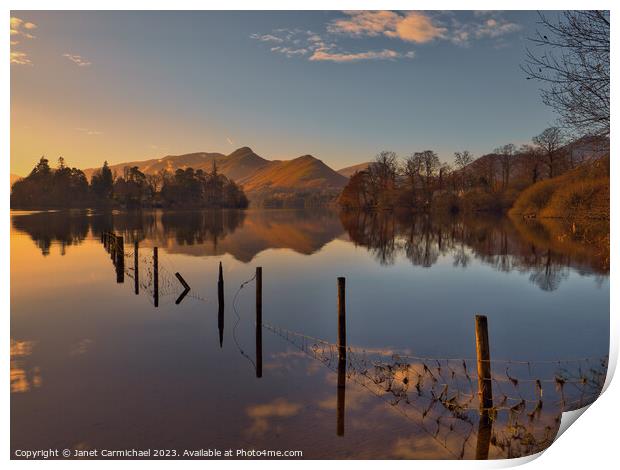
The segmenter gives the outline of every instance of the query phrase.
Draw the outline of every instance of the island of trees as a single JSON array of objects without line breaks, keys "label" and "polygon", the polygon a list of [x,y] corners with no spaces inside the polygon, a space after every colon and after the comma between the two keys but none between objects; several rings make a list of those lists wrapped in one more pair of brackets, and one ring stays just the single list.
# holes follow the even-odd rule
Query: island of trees
[{"label": "island of trees", "polygon": [[144,174],[136,167],[125,167],[123,175],[114,175],[106,162],[93,174],[90,183],[82,170],[67,166],[64,159],[60,157],[56,168],[50,167],[49,160],[42,156],[29,175],[13,184],[11,194],[11,208],[53,208],[109,206],[126,208],[147,207],[188,208],[247,208],[248,200],[242,188],[224,175],[219,173],[215,164],[210,172],[190,168],[184,169],[177,169],[174,173],[163,171],[156,174]]}]

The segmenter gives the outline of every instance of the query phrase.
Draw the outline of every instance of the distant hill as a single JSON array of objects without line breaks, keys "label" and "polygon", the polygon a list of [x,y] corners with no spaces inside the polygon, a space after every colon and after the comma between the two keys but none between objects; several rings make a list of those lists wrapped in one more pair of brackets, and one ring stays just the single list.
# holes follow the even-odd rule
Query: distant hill
[{"label": "distant hill", "polygon": [[[220,153],[210,153],[202,152],[179,155],[169,155],[162,158],[142,161],[134,161],[110,165],[112,172],[122,175],[124,168],[136,166],[145,174],[154,174],[165,169],[172,172],[178,169],[192,168],[210,171],[215,160],[219,171],[235,181],[245,177],[269,163],[270,162],[255,154],[249,147],[241,147],[229,155],[224,155]],[[97,168],[84,169],[84,172],[89,180]]]},{"label": "distant hill", "polygon": [[337,171],[339,174],[347,178],[349,178],[354,174],[360,171],[366,170],[372,163],[373,162],[365,162],[363,163],[362,163],[347,167],[341,169]]},{"label": "distant hill", "polygon": [[273,161],[254,173],[238,181],[248,193],[254,192],[266,189],[314,189],[318,190],[329,189],[341,189],[346,185],[347,179],[316,158],[310,155],[305,155],[292,160],[280,161]]},{"label": "distant hill", "polygon": [[[110,165],[112,171],[122,176],[125,167],[137,166],[144,174],[154,174],[165,169],[171,172],[188,167],[210,171],[215,160],[219,172],[243,186],[244,190],[250,199],[260,193],[261,199],[272,193],[290,192],[316,193],[320,192],[339,191],[346,185],[348,178],[335,171],[320,160],[310,155],[306,155],[290,160],[267,160],[254,153],[250,147],[242,147],[227,155],[203,152],[178,155],[171,155],[158,159],[135,161]],[[89,180],[97,168],[83,170]]]}]

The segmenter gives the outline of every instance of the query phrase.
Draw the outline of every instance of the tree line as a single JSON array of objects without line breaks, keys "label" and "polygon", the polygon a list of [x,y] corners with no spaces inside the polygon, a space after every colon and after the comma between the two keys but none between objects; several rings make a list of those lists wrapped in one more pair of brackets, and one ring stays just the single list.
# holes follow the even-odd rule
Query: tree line
[{"label": "tree line", "polygon": [[510,208],[519,193],[527,187],[547,178],[552,178],[576,167],[587,157],[604,153],[608,145],[607,140],[600,138],[584,138],[570,143],[564,131],[557,127],[550,127],[531,139],[531,143],[518,148],[511,143],[496,148],[492,153],[476,158],[467,150],[455,152],[453,165],[440,161],[436,152],[429,150],[414,152],[401,161],[393,151],[381,151],[368,168],[353,175],[339,198],[341,208],[365,210],[407,208],[425,211],[438,208],[448,209],[453,212],[463,209],[502,211]]},{"label": "tree line", "polygon": [[195,170],[193,168],[179,169],[174,172],[164,170],[154,174],[144,174],[137,166],[124,168],[122,175],[113,174],[106,160],[101,168],[95,171],[90,182],[82,170],[67,166],[63,157],[59,157],[56,169],[51,167],[47,158],[42,156],[29,175],[13,184],[11,190],[11,207],[33,208],[38,207],[78,207],[101,206],[142,207],[170,207],[247,208],[248,200],[242,188],[233,181],[217,171],[215,161],[211,171]]}]

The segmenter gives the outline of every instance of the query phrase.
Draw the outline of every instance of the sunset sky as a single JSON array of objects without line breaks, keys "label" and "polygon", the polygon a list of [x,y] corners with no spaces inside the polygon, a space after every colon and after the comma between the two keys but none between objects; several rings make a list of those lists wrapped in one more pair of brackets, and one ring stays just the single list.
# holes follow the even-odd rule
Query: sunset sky
[{"label": "sunset sky", "polygon": [[98,166],[106,159],[112,163],[202,151],[226,153],[245,145],[267,159],[287,159],[310,153],[336,169],[371,159],[378,151],[389,149],[403,155],[430,148],[438,152],[442,160],[450,161],[455,150],[468,149],[478,156],[503,143],[523,144],[553,122],[555,116],[540,101],[536,83],[526,80],[520,69],[527,41],[536,29],[537,13],[514,12],[13,12],[11,20],[11,172],[25,176],[43,153],[54,162],[62,154],[70,165],[84,168]]}]

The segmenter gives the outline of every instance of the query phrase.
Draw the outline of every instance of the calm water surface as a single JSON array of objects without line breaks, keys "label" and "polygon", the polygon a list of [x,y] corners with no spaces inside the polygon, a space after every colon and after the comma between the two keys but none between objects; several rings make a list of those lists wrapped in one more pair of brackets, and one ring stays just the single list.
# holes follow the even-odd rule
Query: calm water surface
[{"label": "calm water surface", "polygon": [[[492,358],[533,363],[493,363],[498,382],[494,389],[498,409],[488,453],[491,458],[523,455],[545,448],[558,426],[560,392],[554,380],[561,366],[544,361],[571,360],[605,357],[609,344],[609,306],[608,253],[564,241],[564,234],[532,222],[518,226],[507,219],[443,219],[339,214],[329,211],[250,211],[242,212],[12,212],[11,243],[11,448],[130,449],[245,449],[302,450],[306,458],[474,458],[479,450],[482,432],[476,409],[474,314],[487,314]],[[337,336],[336,277],[347,277],[347,342],[352,348],[345,366],[336,359],[333,346]],[[118,272],[101,242],[101,231],[111,231],[125,238],[124,266]],[[257,336],[253,276],[256,266],[263,266],[263,327]],[[154,307],[152,247],[159,249],[159,307]],[[219,261],[223,262],[225,308],[218,313],[217,280]],[[139,294],[135,293],[134,241],[139,241]],[[192,288],[178,305],[174,303],[184,289],[173,275],[178,271]],[[588,398],[584,390],[568,390],[565,402]],[[522,424],[511,414],[522,398]],[[542,399],[535,381],[544,376]]]}]

